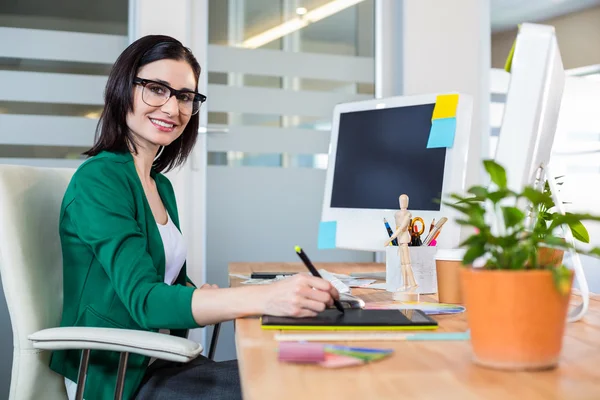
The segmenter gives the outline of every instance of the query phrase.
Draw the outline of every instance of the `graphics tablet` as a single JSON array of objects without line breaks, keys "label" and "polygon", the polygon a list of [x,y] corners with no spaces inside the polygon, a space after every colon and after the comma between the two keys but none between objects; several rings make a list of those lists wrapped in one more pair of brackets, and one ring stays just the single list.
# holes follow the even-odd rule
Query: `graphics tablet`
[{"label": "graphics tablet", "polygon": [[289,317],[279,317],[267,315],[262,315],[261,322],[263,329],[292,330],[412,330],[437,329],[437,322],[419,310],[380,310],[346,309],[344,314],[335,309],[327,309],[314,317],[297,318]]}]

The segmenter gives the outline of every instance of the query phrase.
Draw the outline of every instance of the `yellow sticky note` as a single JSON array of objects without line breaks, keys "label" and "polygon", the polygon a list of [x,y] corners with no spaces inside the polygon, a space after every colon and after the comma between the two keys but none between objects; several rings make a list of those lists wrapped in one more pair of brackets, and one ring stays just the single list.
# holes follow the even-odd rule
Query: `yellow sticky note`
[{"label": "yellow sticky note", "polygon": [[436,119],[449,118],[455,117],[458,103],[459,95],[457,94],[451,94],[447,95],[438,95],[436,98],[436,102],[433,113],[432,120]]}]

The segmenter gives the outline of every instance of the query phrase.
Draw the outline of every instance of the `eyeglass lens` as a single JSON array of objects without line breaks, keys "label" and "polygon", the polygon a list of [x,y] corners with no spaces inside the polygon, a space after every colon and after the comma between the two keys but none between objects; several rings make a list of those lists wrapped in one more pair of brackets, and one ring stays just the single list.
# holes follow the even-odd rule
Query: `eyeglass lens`
[{"label": "eyeglass lens", "polygon": [[[149,82],[143,87],[142,100],[148,105],[156,107],[164,105],[171,97],[171,91],[165,86],[158,83]],[[194,101],[194,93],[180,93],[175,96],[179,105],[180,113],[187,115],[193,115],[198,112],[200,105],[200,101]]]}]

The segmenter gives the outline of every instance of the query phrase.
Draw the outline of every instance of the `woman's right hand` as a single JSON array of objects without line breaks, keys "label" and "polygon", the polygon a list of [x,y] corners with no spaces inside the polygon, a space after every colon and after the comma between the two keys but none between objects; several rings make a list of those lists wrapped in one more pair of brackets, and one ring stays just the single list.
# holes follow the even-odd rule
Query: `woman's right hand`
[{"label": "woman's right hand", "polygon": [[339,299],[339,293],[329,282],[324,279],[304,274],[298,274],[282,280],[264,287],[264,296],[263,313],[268,315],[281,316],[306,317],[315,316],[329,305],[333,305],[333,299]]}]

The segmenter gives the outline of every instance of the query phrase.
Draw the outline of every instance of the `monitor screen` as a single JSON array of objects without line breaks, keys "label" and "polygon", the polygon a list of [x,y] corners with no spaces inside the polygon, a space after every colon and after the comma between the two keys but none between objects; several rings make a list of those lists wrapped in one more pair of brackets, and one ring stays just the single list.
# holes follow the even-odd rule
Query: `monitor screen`
[{"label": "monitor screen", "polygon": [[398,198],[400,194],[407,194],[410,200],[409,209],[439,211],[443,183],[446,148],[427,148],[432,116],[435,103],[417,105],[340,113],[337,148],[330,206],[334,208],[375,209],[399,209]]}]

